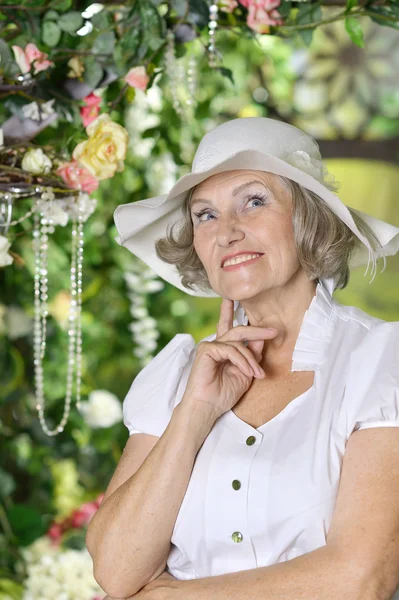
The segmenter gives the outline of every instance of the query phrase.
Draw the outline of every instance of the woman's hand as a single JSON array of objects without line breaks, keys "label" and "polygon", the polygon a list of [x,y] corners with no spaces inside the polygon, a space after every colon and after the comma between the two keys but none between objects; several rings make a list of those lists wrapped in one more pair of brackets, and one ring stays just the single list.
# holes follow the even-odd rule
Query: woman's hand
[{"label": "woman's hand", "polygon": [[[214,341],[203,341],[198,344],[197,351],[188,380],[185,392],[180,404],[195,402],[206,406],[217,418],[232,408],[249,388],[254,377],[261,378],[266,375],[258,364],[261,358],[264,340],[274,338],[279,330],[253,326],[239,326],[233,327],[234,309],[234,300],[222,299],[220,317],[217,327],[217,335]],[[247,340],[248,346],[242,343]]]},{"label": "woman's hand", "polygon": [[[143,587],[135,594],[123,600],[176,600],[176,592],[179,580],[172,576],[165,570],[161,575]],[[116,599],[107,595],[102,600],[119,600],[121,599]]]}]

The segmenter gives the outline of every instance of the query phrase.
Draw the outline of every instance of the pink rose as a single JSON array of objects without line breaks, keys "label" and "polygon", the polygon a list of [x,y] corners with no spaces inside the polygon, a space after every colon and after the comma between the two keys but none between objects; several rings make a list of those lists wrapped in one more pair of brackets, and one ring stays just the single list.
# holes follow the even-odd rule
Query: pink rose
[{"label": "pink rose", "polygon": [[62,525],[58,523],[54,523],[50,528],[47,533],[48,537],[50,537],[53,542],[58,543],[60,542],[62,537],[63,531]]},{"label": "pink rose", "polygon": [[280,0],[240,0],[240,3],[248,9],[247,24],[250,28],[259,33],[269,33],[269,25],[282,25],[283,21],[280,14],[276,9],[280,4]]},{"label": "pink rose", "polygon": [[84,504],[77,510],[72,514],[72,527],[79,528],[83,526],[88,524],[93,516],[96,512],[98,508],[97,504],[94,502],[89,502]]},{"label": "pink rose", "polygon": [[80,108],[80,113],[82,120],[83,124],[85,128],[92,122],[96,119],[100,112],[99,104],[101,103],[102,99],[98,96],[93,93],[91,93],[82,100],[85,102],[86,106]]},{"label": "pink rose", "polygon": [[149,77],[147,74],[144,66],[139,66],[130,69],[123,79],[130,86],[144,91],[147,86],[149,81]]},{"label": "pink rose", "polygon": [[101,104],[102,98],[94,93],[93,92],[83,98],[83,100],[87,106],[96,106],[100,104]]},{"label": "pink rose", "polygon": [[85,128],[96,119],[100,112],[100,108],[97,106],[86,106],[80,108],[80,113],[82,120],[83,124]]},{"label": "pink rose", "polygon": [[34,43],[28,43],[24,50],[18,46],[12,46],[15,59],[20,69],[22,74],[29,73],[33,64],[35,74],[48,69],[50,66],[54,66],[54,63],[48,60],[48,54],[40,51]]},{"label": "pink rose", "polygon": [[79,165],[78,161],[75,160],[65,163],[57,169],[57,174],[61,176],[65,183],[70,187],[74,189],[79,189],[89,194],[98,189],[99,184],[97,179],[85,168]]}]

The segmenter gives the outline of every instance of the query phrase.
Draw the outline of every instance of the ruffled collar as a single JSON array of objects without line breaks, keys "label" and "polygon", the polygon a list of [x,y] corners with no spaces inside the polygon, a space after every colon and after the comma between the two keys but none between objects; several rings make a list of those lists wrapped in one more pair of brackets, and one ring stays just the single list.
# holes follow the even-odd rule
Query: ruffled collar
[{"label": "ruffled collar", "polygon": [[[305,313],[295,346],[293,354],[293,358],[291,371],[316,371],[320,369],[325,360],[327,351],[333,332],[336,314],[333,308],[335,302],[331,296],[335,288],[335,281],[331,278],[325,279],[320,279],[316,287],[316,292],[308,308]],[[248,325],[248,318],[244,310],[239,301],[235,301],[234,305],[235,313],[234,326],[239,325]]]}]

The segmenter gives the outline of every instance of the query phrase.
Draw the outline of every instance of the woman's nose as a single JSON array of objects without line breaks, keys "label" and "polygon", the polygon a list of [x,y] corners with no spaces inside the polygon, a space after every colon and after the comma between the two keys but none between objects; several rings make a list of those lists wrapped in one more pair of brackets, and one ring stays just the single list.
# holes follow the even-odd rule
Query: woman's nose
[{"label": "woman's nose", "polygon": [[244,235],[240,227],[238,220],[233,216],[220,216],[218,219],[218,225],[216,234],[218,243],[221,245],[229,245],[234,241],[243,239]]}]

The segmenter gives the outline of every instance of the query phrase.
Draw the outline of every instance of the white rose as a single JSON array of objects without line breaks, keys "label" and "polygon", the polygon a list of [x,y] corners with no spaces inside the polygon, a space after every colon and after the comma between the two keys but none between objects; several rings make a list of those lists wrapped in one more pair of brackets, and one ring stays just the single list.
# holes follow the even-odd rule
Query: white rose
[{"label": "white rose", "polygon": [[10,265],[13,261],[14,260],[12,256],[8,253],[9,247],[10,249],[11,244],[6,237],[0,235],[0,267],[2,267]]},{"label": "white rose", "polygon": [[43,151],[41,148],[28,150],[24,155],[21,165],[23,170],[27,171],[36,175],[49,173],[52,167],[52,162]]},{"label": "white rose", "polygon": [[121,421],[123,416],[121,403],[115,395],[105,390],[94,390],[89,396],[89,401],[81,405],[81,411],[84,416],[86,422],[90,427],[97,428],[104,428],[109,427]]}]

